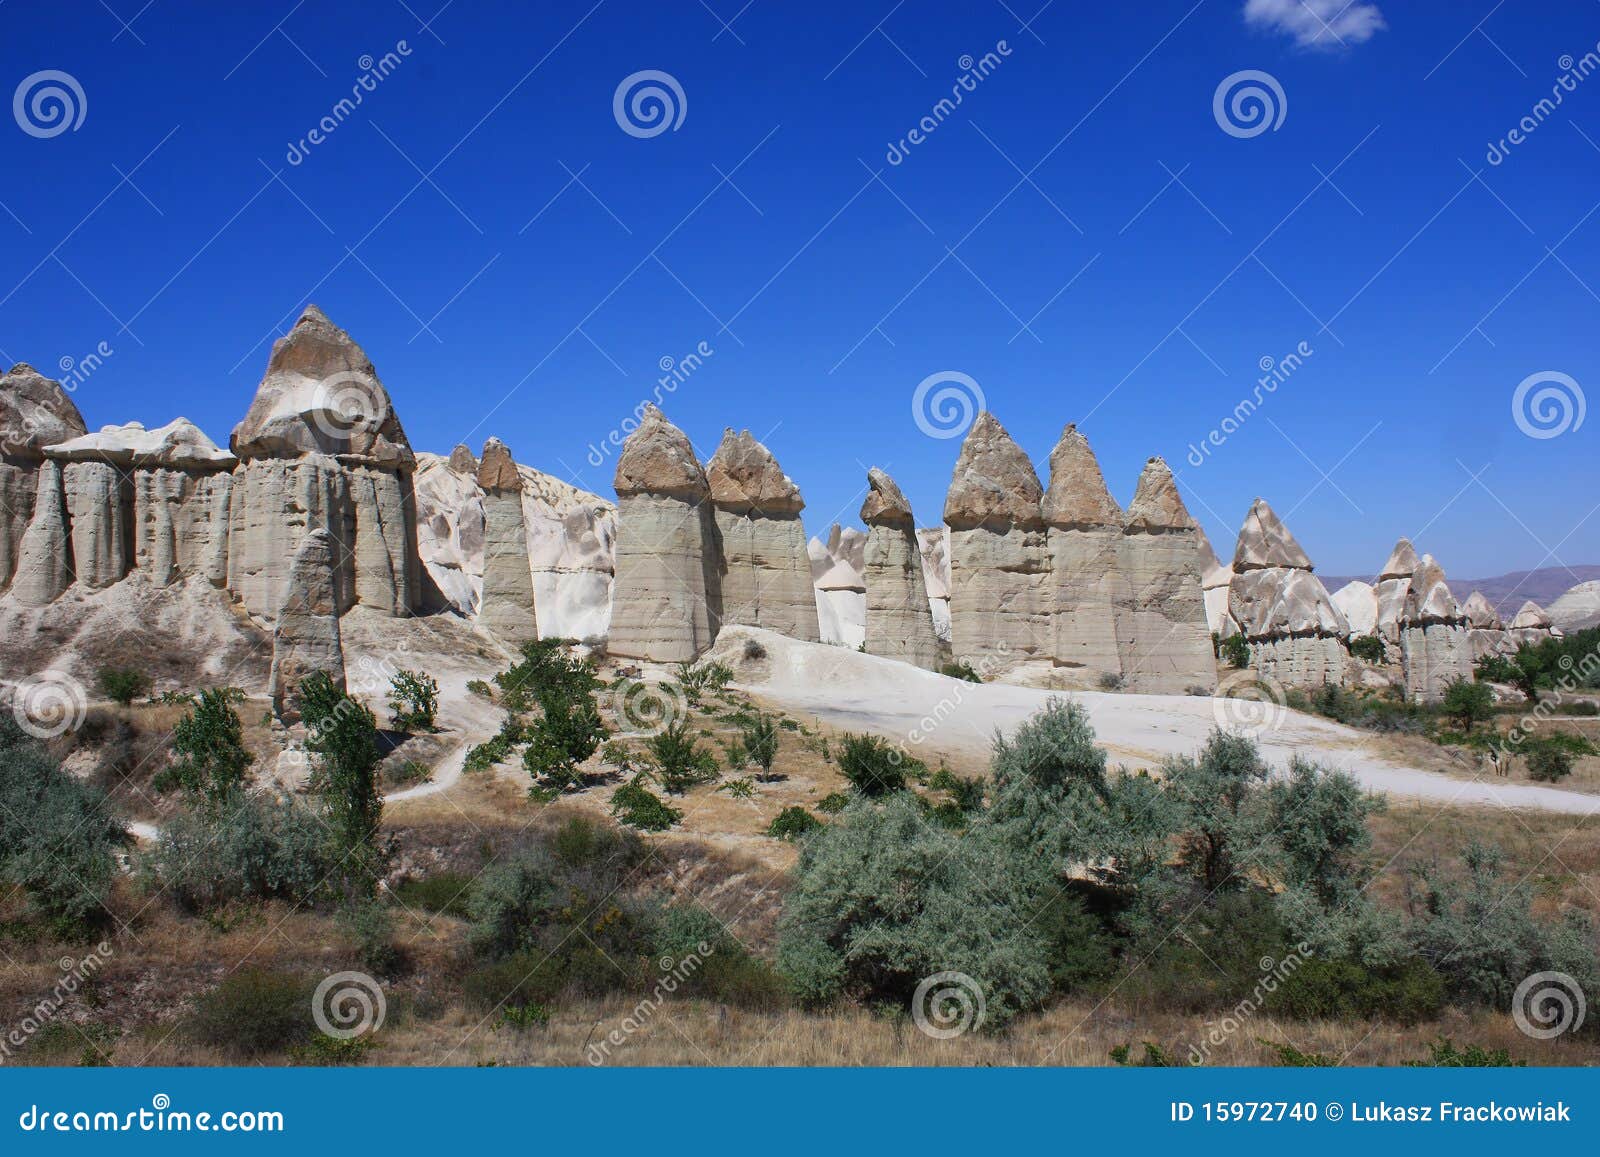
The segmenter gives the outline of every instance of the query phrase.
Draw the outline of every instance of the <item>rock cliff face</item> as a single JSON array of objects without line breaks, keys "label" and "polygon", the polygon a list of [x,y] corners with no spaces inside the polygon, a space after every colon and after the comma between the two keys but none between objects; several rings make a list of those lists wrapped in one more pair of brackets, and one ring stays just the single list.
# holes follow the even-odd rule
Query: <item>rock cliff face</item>
[{"label": "rock cliff face", "polygon": [[1376,632],[1388,643],[1398,643],[1405,604],[1411,588],[1411,578],[1422,564],[1413,545],[1408,538],[1400,538],[1379,575],[1374,589]]},{"label": "rock cliff face", "polygon": [[1469,632],[1472,658],[1474,662],[1483,657],[1507,648],[1507,635],[1504,624],[1492,605],[1481,591],[1474,590],[1461,607]]},{"label": "rock cliff face", "polygon": [[717,535],[707,480],[686,435],[667,421],[656,407],[649,405],[619,454],[615,482],[619,505],[613,609],[608,647],[610,654],[661,662],[691,661],[712,644],[721,621]]},{"label": "rock cliff face", "polygon": [[798,487],[782,471],[768,449],[745,431],[736,433],[729,427],[705,469],[720,549],[721,621],[770,629],[806,641],[820,641],[817,609],[810,579],[806,539],[799,515],[804,506]]},{"label": "rock cliff face", "polygon": [[1231,565],[1224,565],[1219,561],[1209,540],[1202,531],[1200,535],[1200,547],[1199,554],[1202,577],[1202,590],[1205,603],[1208,630],[1222,638],[1238,633],[1238,627],[1232,618],[1229,607],[1231,585],[1234,574]]},{"label": "rock cliff face", "polygon": [[1568,633],[1600,625],[1600,580],[1592,580],[1574,586],[1554,601],[1548,611],[1553,627]]},{"label": "rock cliff face", "polygon": [[869,492],[859,514],[868,529],[865,551],[866,616],[864,648],[870,654],[897,659],[931,670],[939,666],[940,648],[934,625],[924,578],[923,561],[910,504],[893,480],[875,466],[868,471]]},{"label": "rock cliff face", "polygon": [[70,540],[64,502],[60,465],[52,461],[46,461],[32,472],[37,489],[32,504],[32,515],[19,542],[16,571],[9,593],[24,606],[41,607],[60,597],[73,580]]},{"label": "rock cliff face", "polygon": [[950,596],[949,527],[940,526],[917,529],[917,534],[922,563],[924,582],[928,595],[936,635],[948,648],[951,626],[949,606]]},{"label": "rock cliff face", "polygon": [[1550,638],[1555,634],[1551,617],[1536,603],[1528,599],[1522,605],[1508,626],[1508,631],[1511,641],[1516,645],[1536,645]]},{"label": "rock cliff face", "polygon": [[534,593],[522,504],[522,479],[508,447],[493,437],[484,446],[477,474],[484,520],[481,600],[477,617],[478,624],[513,649],[539,637]]},{"label": "rock cliff face", "polygon": [[1049,588],[1049,551],[1042,511],[1043,489],[1027,457],[991,413],[979,413],[963,442],[946,500],[943,518],[950,531],[952,645],[955,658],[995,677],[1002,674],[1012,679],[1047,682],[1050,676],[1051,620],[1052,601]]},{"label": "rock cliff face", "polygon": [[[1472,649],[1466,618],[1446,583],[1444,571],[1430,555],[1424,555],[1411,576],[1398,622],[1406,692],[1413,701],[1432,702],[1441,698],[1448,683],[1457,678],[1471,679],[1473,675]],[[1396,563],[1392,558],[1386,576]]]},{"label": "rock cliff face", "polygon": [[[42,376],[27,363],[18,363],[0,376],[0,594],[11,586],[19,568],[23,540],[34,515],[36,497],[41,489],[40,466],[46,446],[83,435],[87,430],[74,402],[58,382]],[[49,563],[49,573],[26,579],[30,600],[56,585],[55,563]],[[60,482],[58,474],[51,494],[59,494]],[[59,590],[45,597],[46,601],[59,595]]]},{"label": "rock cliff face", "polygon": [[1125,687],[1130,690],[1154,693],[1185,693],[1191,686],[1213,691],[1217,684],[1215,658],[1207,624],[1201,577],[1200,530],[1186,509],[1169,467],[1157,456],[1148,460],[1129,507],[1119,553],[1120,565],[1130,589],[1129,604],[1116,625]]},{"label": "rock cliff face", "polygon": [[831,526],[827,542],[812,537],[807,546],[822,642],[858,648],[865,642],[866,618],[865,553],[867,535],[855,528],[843,528],[837,522]]},{"label": "rock cliff face", "polygon": [[234,430],[229,444],[241,464],[235,475],[230,504],[229,587],[252,614],[270,619],[281,601],[288,563],[304,534],[317,527],[330,531],[335,559],[335,592],[341,613],[358,602],[388,615],[405,615],[420,605],[421,586],[413,482],[414,458],[388,395],[364,351],[315,306],[309,306],[289,333],[274,344],[265,376],[243,421]]},{"label": "rock cliff face", "polygon": [[1230,587],[1230,616],[1251,646],[1252,665],[1263,675],[1289,687],[1305,688],[1343,684],[1350,626],[1314,574],[1310,558],[1264,499],[1257,498],[1249,511],[1239,537],[1232,565],[1234,574]]},{"label": "rock cliff face", "polygon": [[1121,565],[1124,513],[1110,494],[1089,442],[1071,423],[1064,430],[1050,457],[1050,483],[1042,502],[1049,558],[1049,613],[1053,684],[1064,688],[1092,689],[1123,677],[1123,654],[1118,637],[1118,621],[1132,612],[1132,592]]},{"label": "rock cliff face", "polygon": [[314,528],[301,538],[285,579],[285,596],[275,616],[272,662],[269,684],[274,710],[279,719],[288,724],[300,718],[299,690],[301,681],[315,671],[325,671],[341,691],[346,685],[334,575],[336,567],[334,537],[324,528]]},{"label": "rock cliff face", "polygon": [[1331,595],[1333,603],[1348,622],[1353,636],[1377,634],[1377,600],[1374,585],[1357,580],[1346,584]]}]

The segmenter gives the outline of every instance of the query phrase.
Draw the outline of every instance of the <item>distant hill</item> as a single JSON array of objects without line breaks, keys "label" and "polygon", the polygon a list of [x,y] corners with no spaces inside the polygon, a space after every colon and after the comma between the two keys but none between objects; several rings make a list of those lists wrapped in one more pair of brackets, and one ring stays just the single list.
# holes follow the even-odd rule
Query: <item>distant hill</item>
[{"label": "distant hill", "polygon": [[[1448,585],[1458,599],[1464,599],[1474,590],[1480,590],[1503,618],[1509,620],[1526,600],[1530,599],[1547,609],[1559,596],[1580,583],[1600,579],[1600,565],[1575,565],[1570,567],[1551,567],[1528,571],[1516,571],[1493,577],[1476,579],[1448,576]],[[1330,594],[1351,581],[1373,582],[1375,576],[1323,576],[1319,575]]]}]

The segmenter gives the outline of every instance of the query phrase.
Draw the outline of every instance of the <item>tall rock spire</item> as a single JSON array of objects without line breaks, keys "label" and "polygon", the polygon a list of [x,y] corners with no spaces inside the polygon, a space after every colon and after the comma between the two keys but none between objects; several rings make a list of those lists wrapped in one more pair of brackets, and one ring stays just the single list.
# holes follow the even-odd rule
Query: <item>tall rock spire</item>
[{"label": "tall rock spire", "polygon": [[937,669],[940,653],[923,572],[921,554],[911,507],[901,490],[887,474],[873,466],[868,473],[868,493],[859,514],[868,527],[865,555],[866,613],[865,648],[868,653],[904,661],[929,669]]},{"label": "tall rock spire", "polygon": [[1109,491],[1097,460],[1084,434],[1068,423],[1051,454],[1049,486],[1041,505],[1047,528],[1050,580],[1048,600],[1054,685],[1069,689],[1096,689],[1122,680],[1122,655],[1117,632],[1118,618],[1131,612],[1131,590],[1122,571],[1120,553],[1123,534],[1123,513]]}]

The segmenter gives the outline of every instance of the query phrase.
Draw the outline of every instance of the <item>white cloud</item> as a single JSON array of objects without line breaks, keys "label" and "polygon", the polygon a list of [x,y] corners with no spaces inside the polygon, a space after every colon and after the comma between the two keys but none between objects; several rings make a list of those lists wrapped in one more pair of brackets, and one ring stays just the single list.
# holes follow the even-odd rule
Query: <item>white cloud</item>
[{"label": "white cloud", "polygon": [[1292,36],[1299,47],[1330,50],[1365,42],[1387,26],[1376,4],[1360,0],[1245,0],[1244,13],[1246,24]]}]

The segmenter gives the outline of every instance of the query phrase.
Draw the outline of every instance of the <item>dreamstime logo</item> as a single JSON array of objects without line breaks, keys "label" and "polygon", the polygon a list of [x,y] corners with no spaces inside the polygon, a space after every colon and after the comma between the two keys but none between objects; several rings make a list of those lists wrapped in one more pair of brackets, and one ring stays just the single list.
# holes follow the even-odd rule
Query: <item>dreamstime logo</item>
[{"label": "dreamstime logo", "polygon": [[81,959],[65,956],[59,959],[60,976],[51,991],[29,1008],[21,1021],[9,1029],[0,1041],[0,1061],[10,1058],[15,1050],[23,1047],[38,1031],[52,1023],[71,997],[97,974],[114,955],[110,942],[102,941],[89,953]]},{"label": "dreamstime logo", "polygon": [[657,365],[661,372],[650,399],[641,400],[633,409],[631,416],[624,418],[618,428],[613,428],[599,444],[590,443],[587,459],[592,466],[600,467],[615,449],[620,449],[628,436],[637,428],[651,402],[659,408],[666,395],[672,394],[714,355],[715,350],[707,341],[701,340],[690,352],[678,358],[663,354],[658,360]]},{"label": "dreamstime logo", "polygon": [[614,1050],[625,1044],[632,1036],[646,1027],[667,999],[692,977],[714,951],[714,946],[702,940],[689,952],[678,958],[663,956],[658,964],[662,974],[649,995],[640,1001],[624,1018],[616,1028],[611,1030],[598,1042],[587,1045],[585,1052],[589,1065],[598,1067],[609,1060]]},{"label": "dreamstime logo", "polygon": [[686,699],[683,690],[674,683],[657,683],[627,680],[611,693],[613,710],[629,734],[653,734],[671,726],[686,714]]},{"label": "dreamstime logo", "polygon": [[1241,139],[1253,138],[1269,130],[1275,131],[1285,122],[1287,111],[1287,98],[1282,86],[1270,73],[1251,69],[1234,72],[1218,84],[1213,97],[1213,114],[1218,126],[1229,135]]},{"label": "dreamstime logo", "polygon": [[311,1002],[313,1019],[318,1029],[329,1037],[345,1040],[376,1033],[383,1025],[386,1014],[386,1000],[381,987],[370,975],[356,971],[343,971],[327,976],[315,989]]},{"label": "dreamstime logo", "polygon": [[1546,440],[1580,428],[1586,415],[1586,398],[1583,390],[1574,378],[1562,372],[1546,370],[1528,376],[1514,390],[1511,405],[1513,418],[1520,431],[1530,438]]},{"label": "dreamstime logo", "polygon": [[1198,468],[1208,460],[1213,447],[1220,448],[1264,403],[1283,384],[1313,355],[1314,349],[1303,339],[1291,352],[1278,359],[1268,356],[1261,357],[1257,363],[1262,374],[1251,394],[1240,398],[1231,412],[1197,444],[1191,441],[1186,458],[1191,466]]},{"label": "dreamstime logo", "polygon": [[886,154],[886,159],[890,165],[900,165],[909,155],[912,148],[924,142],[963,102],[965,95],[976,91],[978,85],[990,75],[1012,51],[1005,39],[997,41],[996,48],[975,60],[971,54],[962,54],[957,63],[962,72],[950,89],[951,96],[937,101],[928,114],[920,118],[916,126],[897,142],[890,142]]},{"label": "dreamstime logo", "polygon": [[952,1039],[982,1026],[986,1011],[984,994],[978,982],[967,974],[955,971],[942,971],[922,980],[915,990],[912,1001],[912,1017],[918,1028],[927,1036],[941,1040]]},{"label": "dreamstime logo", "polygon": [[17,125],[28,135],[42,139],[54,138],[69,130],[76,131],[85,121],[87,109],[87,99],[82,87],[74,76],[59,70],[43,70],[27,76],[14,91],[13,112]]},{"label": "dreamstime logo", "polygon": [[634,137],[644,139],[655,137],[668,130],[677,131],[686,119],[687,101],[683,88],[674,76],[660,70],[641,70],[630,75],[620,82],[614,93],[613,112],[617,124],[625,132]]},{"label": "dreamstime logo", "polygon": [[318,383],[310,408],[310,421],[317,431],[338,444],[347,441],[355,430],[376,428],[382,421],[375,380],[369,375],[356,371],[344,371],[332,375]]},{"label": "dreamstime logo", "polygon": [[912,396],[911,407],[913,418],[919,430],[927,436],[942,440],[962,436],[975,419],[977,414],[986,408],[986,399],[980,386],[971,376],[957,371],[945,370],[928,376],[919,383]]},{"label": "dreamstime logo", "polygon": [[1213,699],[1214,722],[1224,730],[1256,738],[1268,731],[1276,730],[1284,723],[1288,711],[1287,696],[1283,687],[1275,679],[1246,670],[1231,673],[1222,680]]},{"label": "dreamstime logo", "polygon": [[77,729],[85,718],[88,697],[84,686],[65,672],[49,670],[23,678],[14,688],[12,706],[14,718],[25,732],[39,739],[49,739]]},{"label": "dreamstime logo", "polygon": [[1519,984],[1513,995],[1512,1016],[1519,1030],[1531,1038],[1544,1040],[1553,1038],[1569,1031],[1576,1033],[1582,1026],[1586,1015],[1586,1001],[1581,985],[1572,975],[1556,971],[1545,971],[1531,974]]},{"label": "dreamstime logo", "polygon": [[1223,1044],[1250,1020],[1261,1008],[1269,997],[1313,954],[1313,949],[1303,940],[1280,960],[1268,955],[1259,960],[1260,977],[1250,993],[1218,1020],[1207,1021],[1207,1035],[1197,1044],[1191,1045],[1188,1055],[1189,1064],[1196,1066],[1203,1064],[1210,1056],[1213,1050]]},{"label": "dreamstime logo", "polygon": [[286,161],[293,167],[303,163],[315,147],[325,142],[355,111],[364,101],[366,95],[375,92],[378,86],[392,74],[413,51],[405,39],[400,39],[392,50],[375,60],[371,54],[364,54],[357,61],[361,74],[350,87],[351,96],[339,99],[305,136],[289,144],[285,156]]}]

